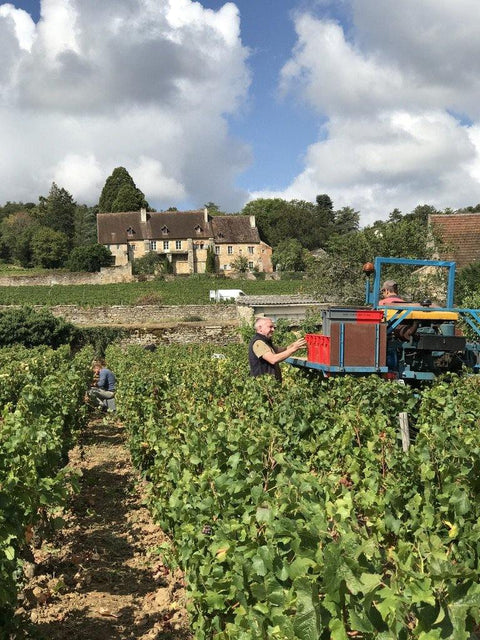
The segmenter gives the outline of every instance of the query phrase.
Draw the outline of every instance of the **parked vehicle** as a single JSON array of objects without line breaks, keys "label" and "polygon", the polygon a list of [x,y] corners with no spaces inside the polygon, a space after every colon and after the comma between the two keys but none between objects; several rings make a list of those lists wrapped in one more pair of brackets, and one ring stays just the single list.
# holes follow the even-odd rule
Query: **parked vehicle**
[{"label": "parked vehicle", "polygon": [[228,300],[235,300],[242,296],[246,295],[242,290],[238,289],[219,289],[217,290],[210,290],[210,297],[209,295],[211,301],[218,302]]}]

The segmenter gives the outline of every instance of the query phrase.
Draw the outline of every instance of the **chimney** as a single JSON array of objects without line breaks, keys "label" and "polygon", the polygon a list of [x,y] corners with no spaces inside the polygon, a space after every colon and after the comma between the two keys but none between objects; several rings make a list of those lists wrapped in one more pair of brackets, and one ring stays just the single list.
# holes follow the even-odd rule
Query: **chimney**
[{"label": "chimney", "polygon": [[141,221],[142,223],[146,223],[147,219],[147,213],[146,208],[141,208],[140,211],[141,217]]},{"label": "chimney", "polygon": [[208,209],[206,206],[204,209],[204,220],[205,224],[208,224]]},{"label": "chimney", "polygon": [[254,214],[249,216],[250,222],[250,226],[251,228],[255,228],[256,226],[256,222]]}]

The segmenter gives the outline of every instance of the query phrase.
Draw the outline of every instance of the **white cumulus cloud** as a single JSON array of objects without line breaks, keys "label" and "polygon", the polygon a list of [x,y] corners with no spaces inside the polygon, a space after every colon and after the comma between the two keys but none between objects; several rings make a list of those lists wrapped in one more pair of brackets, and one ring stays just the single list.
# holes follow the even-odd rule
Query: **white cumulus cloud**
[{"label": "white cumulus cloud", "polygon": [[41,17],[36,26],[26,13],[8,4],[0,5],[0,136],[0,200],[36,200],[40,194],[47,194],[52,181],[69,190],[77,201],[95,204],[106,179],[117,165],[126,167],[151,204],[161,208],[186,203],[196,207],[212,200],[228,210],[241,207],[246,195],[234,187],[235,177],[250,161],[250,152],[247,146],[229,136],[226,116],[235,112],[245,101],[251,81],[247,65],[248,51],[241,43],[239,14],[235,5],[229,2],[217,11],[209,10],[193,0],[118,0],[106,2],[95,0],[41,0]]},{"label": "white cumulus cloud", "polygon": [[280,197],[313,200],[317,194],[328,193],[337,207],[352,206],[361,211],[363,224],[385,217],[396,207],[406,213],[419,204],[429,203],[439,208],[466,206],[480,202],[480,149],[478,132],[480,127],[480,21],[474,0],[423,0],[350,0],[351,21],[348,30],[340,24],[312,12],[297,13],[295,19],[297,42],[290,58],[282,70],[280,88],[284,95],[300,97],[319,116],[319,137],[305,150],[303,171],[282,191],[253,193],[251,197]]}]

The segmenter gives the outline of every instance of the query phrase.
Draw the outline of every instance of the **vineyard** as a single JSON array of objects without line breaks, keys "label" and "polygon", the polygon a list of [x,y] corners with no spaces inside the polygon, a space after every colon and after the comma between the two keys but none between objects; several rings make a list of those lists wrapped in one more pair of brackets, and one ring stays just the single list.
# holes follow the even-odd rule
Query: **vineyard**
[{"label": "vineyard", "polygon": [[209,304],[209,290],[219,288],[241,288],[247,295],[275,295],[284,294],[289,295],[302,293],[303,284],[297,280],[276,280],[262,281],[214,279],[201,277],[177,278],[173,280],[158,280],[147,282],[139,282],[97,285],[12,286],[0,286],[2,305],[75,305],[84,307],[145,304],[184,305]]},{"label": "vineyard", "polygon": [[64,504],[76,481],[65,469],[68,453],[84,421],[83,397],[90,372],[91,352],[85,350],[72,359],[68,347],[54,351],[46,348],[28,349],[18,346],[0,350],[0,398],[2,409],[0,432],[0,631],[8,630],[16,600],[19,579],[22,574],[23,557],[35,531],[40,531],[43,525],[54,523],[55,508]]},{"label": "vineyard", "polygon": [[[127,355],[112,348],[108,356],[121,381],[117,404],[128,431],[133,460],[150,482],[150,503],[155,517],[175,543],[164,551],[165,563],[184,569],[190,599],[192,628],[197,639],[242,640],[258,638],[316,640],[473,638],[480,618],[479,548],[479,381],[474,378],[441,380],[422,392],[374,378],[321,381],[288,370],[282,388],[269,378],[248,379],[244,349],[235,348],[218,357],[210,348],[171,348],[151,354],[135,348]],[[414,444],[404,453],[398,431],[398,413],[404,411],[416,416]]]},{"label": "vineyard", "polygon": [[[441,379],[423,392],[375,378],[321,380],[285,366],[283,386],[268,377],[249,379],[245,347],[216,348],[196,345],[159,348],[153,354],[140,348],[109,347],[107,359],[118,377],[118,419],[126,428],[132,459],[147,481],[149,504],[154,517],[172,541],[158,548],[165,571],[184,570],[192,629],[196,640],[251,640],[261,638],[276,640],[474,639],[480,622],[479,381],[476,377]],[[67,498],[76,482],[64,467],[68,452],[84,422],[83,395],[90,373],[91,352],[83,351],[73,358],[67,350],[17,348],[0,350],[0,393],[3,403],[0,458],[0,629],[7,629],[19,586],[24,555],[32,536]],[[399,432],[398,413],[406,411],[415,418],[412,446],[404,453]]]}]

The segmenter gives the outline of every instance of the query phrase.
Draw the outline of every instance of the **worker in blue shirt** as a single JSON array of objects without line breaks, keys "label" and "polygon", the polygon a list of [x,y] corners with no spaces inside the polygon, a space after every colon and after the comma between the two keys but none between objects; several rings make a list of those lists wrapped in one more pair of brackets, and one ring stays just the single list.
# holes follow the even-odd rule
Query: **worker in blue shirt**
[{"label": "worker in blue shirt", "polygon": [[114,373],[105,366],[105,360],[99,360],[94,363],[93,369],[94,377],[93,384],[87,393],[88,398],[92,403],[103,411],[116,411],[115,403],[116,379]]}]

